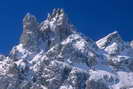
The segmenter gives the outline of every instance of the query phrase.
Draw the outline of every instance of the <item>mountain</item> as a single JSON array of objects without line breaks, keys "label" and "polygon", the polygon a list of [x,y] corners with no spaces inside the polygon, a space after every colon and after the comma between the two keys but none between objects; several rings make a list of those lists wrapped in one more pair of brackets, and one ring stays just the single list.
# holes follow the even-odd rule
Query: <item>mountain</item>
[{"label": "mountain", "polygon": [[68,18],[63,9],[54,9],[52,13],[48,15],[47,19],[39,23],[34,15],[27,13],[23,20],[23,31],[20,40],[19,44],[13,47],[8,56],[0,55],[0,89],[133,89],[133,41],[129,42],[124,41],[117,31],[111,33],[97,41],[87,37],[81,33],[77,32],[75,27],[71,24]]}]

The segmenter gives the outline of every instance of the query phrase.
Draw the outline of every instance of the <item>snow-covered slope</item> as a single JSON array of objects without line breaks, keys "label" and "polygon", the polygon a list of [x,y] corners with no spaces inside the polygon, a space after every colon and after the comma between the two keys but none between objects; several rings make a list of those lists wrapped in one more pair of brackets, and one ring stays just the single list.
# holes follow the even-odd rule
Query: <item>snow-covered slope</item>
[{"label": "snow-covered slope", "polygon": [[91,39],[76,31],[73,25],[69,22],[68,18],[63,9],[54,9],[52,13],[48,15],[47,19],[41,23],[37,22],[37,18],[29,13],[24,17],[23,22],[23,32],[20,38],[20,43],[12,48],[11,52],[10,52],[9,56],[0,55],[0,89],[133,89],[133,42],[127,42],[123,41],[121,37],[117,31],[113,32],[97,41]]}]

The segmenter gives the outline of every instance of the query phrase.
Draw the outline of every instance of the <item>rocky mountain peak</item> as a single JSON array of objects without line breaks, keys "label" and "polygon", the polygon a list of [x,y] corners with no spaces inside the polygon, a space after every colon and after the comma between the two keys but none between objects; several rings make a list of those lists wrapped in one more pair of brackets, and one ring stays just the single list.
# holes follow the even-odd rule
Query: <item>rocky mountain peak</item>
[{"label": "rocky mountain peak", "polygon": [[39,31],[38,29],[38,25],[39,25],[37,21],[35,16],[29,13],[27,13],[25,17],[23,19],[23,32],[20,38],[20,43],[24,45],[23,46],[27,48],[31,47],[32,44],[34,46],[37,45],[36,41],[34,40],[37,40]]},{"label": "rocky mountain peak", "polygon": [[56,20],[61,19],[59,18],[66,19],[66,15],[63,9],[57,8],[59,9],[53,9],[53,12],[50,14],[48,14],[48,19],[49,21]]},{"label": "rocky mountain peak", "polygon": [[27,23],[32,24],[34,24],[38,22],[35,20],[37,20],[35,16],[29,13],[27,13],[23,19],[23,24],[29,24]]},{"label": "rocky mountain peak", "polygon": [[20,43],[25,47],[30,50],[42,50],[42,46],[44,50],[48,50],[51,47],[58,43],[59,43],[72,33],[73,33],[74,28],[73,27],[68,21],[67,17],[63,9],[54,9],[52,13],[48,15],[49,16],[45,19],[47,20],[45,20],[40,23],[38,23],[36,17],[33,15],[29,13],[27,13],[23,20],[23,32],[20,39]]},{"label": "rocky mountain peak", "polygon": [[120,35],[118,31],[115,31],[111,33],[106,36],[106,39],[111,40],[121,40],[121,39]]},{"label": "rocky mountain peak", "polygon": [[122,43],[123,41],[121,38],[121,37],[118,32],[119,31],[115,31],[111,33],[101,39],[96,42],[100,49],[101,47],[102,49],[105,48],[111,44],[115,42],[116,43]]},{"label": "rocky mountain peak", "polygon": [[73,27],[69,22],[66,15],[62,9],[54,9],[52,15],[49,14],[47,19],[40,23],[38,23],[35,16],[28,13],[23,20],[23,32],[21,36],[21,39],[19,44],[13,47],[11,51],[9,56],[0,55],[0,89],[133,89],[133,42],[126,42],[122,40],[118,32],[116,31],[108,35],[97,41],[92,40],[80,33],[76,31]]}]

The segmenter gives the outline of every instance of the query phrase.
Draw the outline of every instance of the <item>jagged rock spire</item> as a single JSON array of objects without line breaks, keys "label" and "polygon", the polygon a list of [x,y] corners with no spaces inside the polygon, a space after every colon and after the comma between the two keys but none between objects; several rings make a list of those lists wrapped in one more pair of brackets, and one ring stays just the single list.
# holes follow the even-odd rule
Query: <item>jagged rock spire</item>
[{"label": "jagged rock spire", "polygon": [[68,21],[67,15],[65,13],[63,9],[53,9],[53,11],[50,15],[49,13],[48,16],[46,20],[41,23],[41,27],[40,30],[43,36],[43,37],[42,39],[46,41],[46,38],[48,42],[47,42],[49,47],[51,47],[57,43],[61,42],[63,40],[67,37],[72,33],[73,33],[73,29],[74,29],[73,27]]},{"label": "jagged rock spire", "polygon": [[52,13],[48,15],[49,20],[54,17],[59,17],[61,15],[65,15],[65,13],[63,9],[58,9],[60,8],[56,9],[53,9],[53,12]]},{"label": "jagged rock spire", "polygon": [[[65,14],[63,9],[54,9],[52,13],[48,15],[48,18],[46,20],[39,24],[37,21],[35,16],[29,13],[27,13],[23,20],[23,31],[20,42],[24,45],[23,46],[31,49],[35,48],[39,49],[40,45],[45,49],[48,49],[57,43],[58,43],[63,40],[69,35],[72,33],[72,29],[73,29],[71,24],[69,24],[67,17]],[[45,47],[42,46],[47,46]]]},{"label": "jagged rock spire", "polygon": [[35,16],[29,13],[27,13],[23,20],[23,32],[20,39],[20,43],[23,44],[24,47],[29,47],[27,48],[33,47],[38,44],[37,43],[36,41],[38,37],[38,23]]},{"label": "jagged rock spire", "polygon": [[23,19],[23,24],[27,24],[27,23],[31,24],[29,23],[33,24],[37,23],[36,18],[35,16],[29,13],[27,13]]},{"label": "jagged rock spire", "polygon": [[48,18],[46,18],[50,21],[54,21],[58,23],[58,25],[67,24],[68,23],[68,19],[66,14],[65,13],[63,9],[57,8],[59,9],[53,9],[53,12],[50,14],[48,14]]},{"label": "jagged rock spire", "polygon": [[42,38],[46,38],[49,39],[48,42],[49,46],[51,47],[57,43],[61,42],[63,40],[71,34],[73,29],[74,29],[72,25],[68,22],[68,19],[63,9],[53,9],[53,12],[50,14],[48,14],[48,17],[44,22],[40,29],[40,30],[43,34],[44,37]]}]

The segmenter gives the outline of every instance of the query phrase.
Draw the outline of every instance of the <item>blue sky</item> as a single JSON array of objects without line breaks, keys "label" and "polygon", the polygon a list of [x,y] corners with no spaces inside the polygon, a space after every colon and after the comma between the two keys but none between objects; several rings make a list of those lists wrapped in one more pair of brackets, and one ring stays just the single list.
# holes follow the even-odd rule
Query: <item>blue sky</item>
[{"label": "blue sky", "polygon": [[52,11],[53,8],[64,8],[65,12],[67,13],[72,24],[74,24],[78,30],[79,31],[90,37],[95,40],[99,38],[104,36],[109,33],[112,32],[118,28],[119,33],[120,33],[124,40],[128,41],[133,39],[132,34],[133,36],[133,0],[0,0],[0,53],[5,54],[7,54],[12,47],[14,45],[18,44],[20,35],[22,31],[22,20],[24,16],[27,12],[29,12],[37,16],[39,22],[45,19],[47,15],[47,13]]}]

